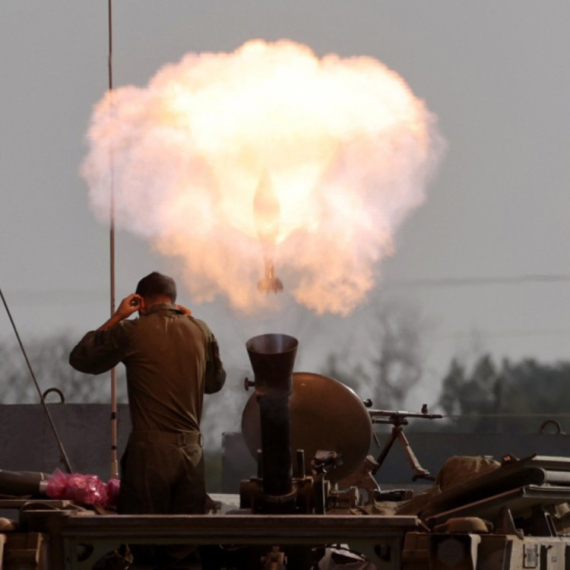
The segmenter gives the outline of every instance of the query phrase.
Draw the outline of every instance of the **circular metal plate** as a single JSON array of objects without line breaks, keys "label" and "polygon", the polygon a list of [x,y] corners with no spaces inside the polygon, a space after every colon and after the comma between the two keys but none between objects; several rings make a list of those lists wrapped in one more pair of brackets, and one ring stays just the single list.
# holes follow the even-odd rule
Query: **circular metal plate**
[{"label": "circular metal plate", "polygon": [[[361,465],[369,451],[372,434],[372,425],[367,410],[355,393],[345,385],[329,377],[313,373],[295,372],[292,378],[292,393],[290,399],[291,438],[292,450],[303,449],[305,453],[305,465],[307,473],[310,473],[310,462],[318,450],[335,451],[342,455],[343,464],[327,473],[327,478],[335,482],[349,475]],[[247,402],[242,415],[242,433],[246,444],[254,459],[257,451],[261,446],[259,409],[255,392]]]}]

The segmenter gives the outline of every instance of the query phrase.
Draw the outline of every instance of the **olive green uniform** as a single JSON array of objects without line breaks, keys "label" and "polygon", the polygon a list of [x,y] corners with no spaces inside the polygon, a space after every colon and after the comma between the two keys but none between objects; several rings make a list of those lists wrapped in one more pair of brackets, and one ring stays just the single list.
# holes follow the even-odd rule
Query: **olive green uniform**
[{"label": "olive green uniform", "polygon": [[119,513],[204,513],[206,496],[202,452],[199,429],[204,393],[218,392],[224,384],[225,374],[215,337],[205,323],[184,314],[173,305],[161,304],[152,307],[144,316],[134,320],[125,320],[107,330],[88,332],[70,354],[70,364],[79,371],[94,374],[104,373],[122,361],[126,367],[130,412],[133,431],[121,463],[122,472]]}]

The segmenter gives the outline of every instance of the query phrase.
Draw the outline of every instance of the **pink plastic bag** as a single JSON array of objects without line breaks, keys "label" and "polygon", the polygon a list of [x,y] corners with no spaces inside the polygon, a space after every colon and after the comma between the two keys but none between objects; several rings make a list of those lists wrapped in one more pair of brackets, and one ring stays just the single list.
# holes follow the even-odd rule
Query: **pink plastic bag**
[{"label": "pink plastic bag", "polygon": [[120,482],[116,479],[112,479],[106,484],[101,481],[96,475],[70,474],[66,474],[57,469],[48,479],[47,484],[46,494],[51,498],[63,500],[71,500],[80,504],[91,505],[98,505],[106,507],[115,504],[119,493]]},{"label": "pink plastic bag", "polygon": [[107,486],[108,505],[106,506],[116,505],[117,503],[120,490],[120,479],[113,478],[108,481]]}]

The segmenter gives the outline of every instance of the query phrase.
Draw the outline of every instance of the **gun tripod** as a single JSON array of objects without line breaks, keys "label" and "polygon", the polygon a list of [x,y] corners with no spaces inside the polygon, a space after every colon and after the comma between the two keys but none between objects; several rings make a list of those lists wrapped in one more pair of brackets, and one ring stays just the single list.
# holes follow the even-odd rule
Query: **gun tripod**
[{"label": "gun tripod", "polygon": [[373,423],[393,424],[392,430],[390,436],[384,445],[377,459],[377,465],[372,472],[373,476],[379,470],[389,453],[394,443],[398,441],[404,451],[411,468],[414,473],[413,480],[422,479],[433,481],[436,479],[426,469],[422,467],[413,451],[409,442],[403,430],[403,426],[409,424],[407,417],[418,417],[426,419],[435,419],[443,417],[438,414],[427,414],[427,406],[424,406],[421,413],[379,410],[368,410]]}]

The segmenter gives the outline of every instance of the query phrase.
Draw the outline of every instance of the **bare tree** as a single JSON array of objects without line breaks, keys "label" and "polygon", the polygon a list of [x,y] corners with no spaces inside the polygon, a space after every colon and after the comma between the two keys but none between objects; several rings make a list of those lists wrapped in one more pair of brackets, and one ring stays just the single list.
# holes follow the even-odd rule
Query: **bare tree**
[{"label": "bare tree", "polygon": [[[61,334],[59,335],[25,342],[25,349],[42,393],[48,389],[54,387],[62,391],[68,403],[104,403],[110,400],[109,375],[94,376],[78,372],[71,367],[68,362],[69,353],[77,341],[69,335]],[[19,345],[15,342],[0,343],[0,403],[39,403],[39,397],[35,388]],[[117,370],[117,394],[119,402],[127,402],[124,368],[120,364]]]},{"label": "bare tree", "polygon": [[402,407],[409,392],[421,379],[424,361],[422,339],[428,325],[416,308],[402,303],[391,303],[384,305],[374,313],[371,319],[367,355],[360,363],[352,364],[354,358],[345,352],[329,355],[324,373],[337,379],[358,391],[363,390],[372,395],[375,407],[396,408]]}]

